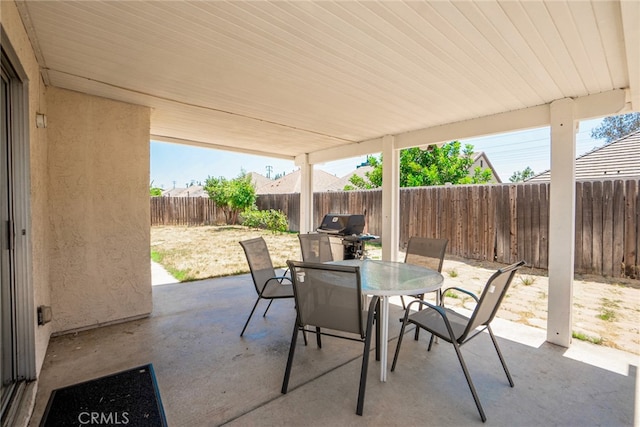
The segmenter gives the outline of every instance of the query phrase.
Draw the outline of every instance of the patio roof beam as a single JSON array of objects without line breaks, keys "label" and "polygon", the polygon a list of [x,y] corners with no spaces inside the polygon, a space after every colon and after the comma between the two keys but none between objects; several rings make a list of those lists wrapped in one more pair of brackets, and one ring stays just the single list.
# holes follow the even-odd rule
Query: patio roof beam
[{"label": "patio roof beam", "polygon": [[[476,137],[547,126],[551,125],[550,110],[551,103],[542,105],[437,126],[401,133],[394,135],[395,147],[401,149],[447,142],[452,140]],[[617,89],[574,99],[576,120],[582,120],[618,114],[630,109],[629,94],[629,89]],[[378,137],[373,139],[309,153],[309,163],[314,164],[323,163],[363,155],[379,153],[383,151],[383,139]]]},{"label": "patio roof beam", "polygon": [[355,143],[347,144],[317,151],[309,153],[309,162],[312,164],[318,164],[347,158],[379,153],[383,151],[383,138],[381,137]]},{"label": "patio roof beam", "polygon": [[266,152],[248,149],[244,149],[240,146],[233,147],[200,141],[190,139],[178,138],[155,134],[151,134],[150,139],[154,141],[179,144],[205,148],[230,152],[234,152],[259,156],[262,156],[294,161],[295,160],[294,156],[281,153]]}]

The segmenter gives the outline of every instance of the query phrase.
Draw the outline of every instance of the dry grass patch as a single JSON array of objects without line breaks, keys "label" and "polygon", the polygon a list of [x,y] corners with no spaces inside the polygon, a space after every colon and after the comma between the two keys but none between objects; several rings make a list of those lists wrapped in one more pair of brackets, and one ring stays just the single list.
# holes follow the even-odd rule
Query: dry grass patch
[{"label": "dry grass patch", "polygon": [[158,260],[176,278],[181,281],[189,281],[245,273],[249,272],[247,262],[239,241],[262,236],[266,240],[275,268],[286,266],[287,259],[300,259],[300,252],[297,234],[289,233],[274,233],[251,229],[240,226],[215,226],[193,227],[162,226],[151,228],[151,249],[154,259]]}]

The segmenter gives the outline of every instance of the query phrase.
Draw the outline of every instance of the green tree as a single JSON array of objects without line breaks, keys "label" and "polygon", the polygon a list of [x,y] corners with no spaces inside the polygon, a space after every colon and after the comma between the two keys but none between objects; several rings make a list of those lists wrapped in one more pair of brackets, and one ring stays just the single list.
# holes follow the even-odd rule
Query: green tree
[{"label": "green tree", "polygon": [[640,129],[640,113],[631,113],[622,115],[606,117],[597,128],[592,129],[591,137],[597,139],[605,139],[606,143],[609,143],[629,134],[634,131]]},{"label": "green tree", "polygon": [[352,175],[350,179],[350,184],[345,185],[343,190],[347,191],[368,189],[379,188],[382,184],[382,155],[379,159],[373,156],[368,156],[366,164],[374,168],[372,171],[366,172],[364,177],[357,175]]},{"label": "green tree", "polygon": [[535,172],[528,166],[523,170],[514,172],[510,178],[509,179],[510,182],[521,182],[526,180],[534,176]]},{"label": "green tree", "polygon": [[204,189],[208,194],[210,199],[214,200],[217,206],[223,210],[227,224],[236,224],[238,219],[238,214],[244,210],[253,206],[256,200],[256,195],[254,186],[249,175],[242,171],[240,175],[236,178],[229,180],[223,177],[218,178],[208,177],[205,183]]},{"label": "green tree", "polygon": [[153,182],[154,181],[152,181],[149,188],[150,188],[150,195],[151,197],[155,197],[162,196],[162,193],[163,189],[158,187],[154,187]]},{"label": "green tree", "polygon": [[[400,187],[407,187],[442,185],[449,183],[454,184],[477,184],[490,182],[492,175],[491,170],[478,167],[472,170],[473,160],[473,146],[468,144],[463,147],[459,141],[453,141],[440,146],[430,146],[426,151],[417,147],[401,150],[400,155]],[[345,186],[345,190],[376,188],[382,186],[382,155],[380,158],[370,157],[367,162],[375,169],[365,174],[364,178],[354,175],[350,180],[351,185]]]}]

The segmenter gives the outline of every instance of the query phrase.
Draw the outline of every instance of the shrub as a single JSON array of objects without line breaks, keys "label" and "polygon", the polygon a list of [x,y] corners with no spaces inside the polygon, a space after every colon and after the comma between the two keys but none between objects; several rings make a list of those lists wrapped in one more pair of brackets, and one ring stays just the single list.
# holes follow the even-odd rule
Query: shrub
[{"label": "shrub", "polygon": [[288,221],[286,215],[281,211],[272,209],[266,210],[258,210],[254,207],[246,210],[241,214],[242,225],[253,228],[266,229],[275,232],[284,232],[288,230]]},{"label": "shrub", "polygon": [[228,180],[223,177],[218,178],[208,177],[205,183],[204,190],[209,194],[209,198],[214,200],[215,204],[224,211],[227,224],[236,224],[239,213],[244,209],[250,208],[254,203],[256,199],[255,188],[251,180],[251,176],[243,172],[237,177],[232,180]]}]

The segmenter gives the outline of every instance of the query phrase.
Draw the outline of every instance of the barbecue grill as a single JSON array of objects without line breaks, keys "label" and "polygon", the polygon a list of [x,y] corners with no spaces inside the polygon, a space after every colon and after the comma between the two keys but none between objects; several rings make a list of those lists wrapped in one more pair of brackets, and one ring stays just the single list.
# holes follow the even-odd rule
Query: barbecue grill
[{"label": "barbecue grill", "polygon": [[377,238],[377,236],[366,235],[362,234],[365,224],[364,215],[356,214],[326,214],[317,230],[320,233],[328,234],[330,239],[332,252],[335,260],[344,259],[359,259],[364,257],[364,241]]}]

